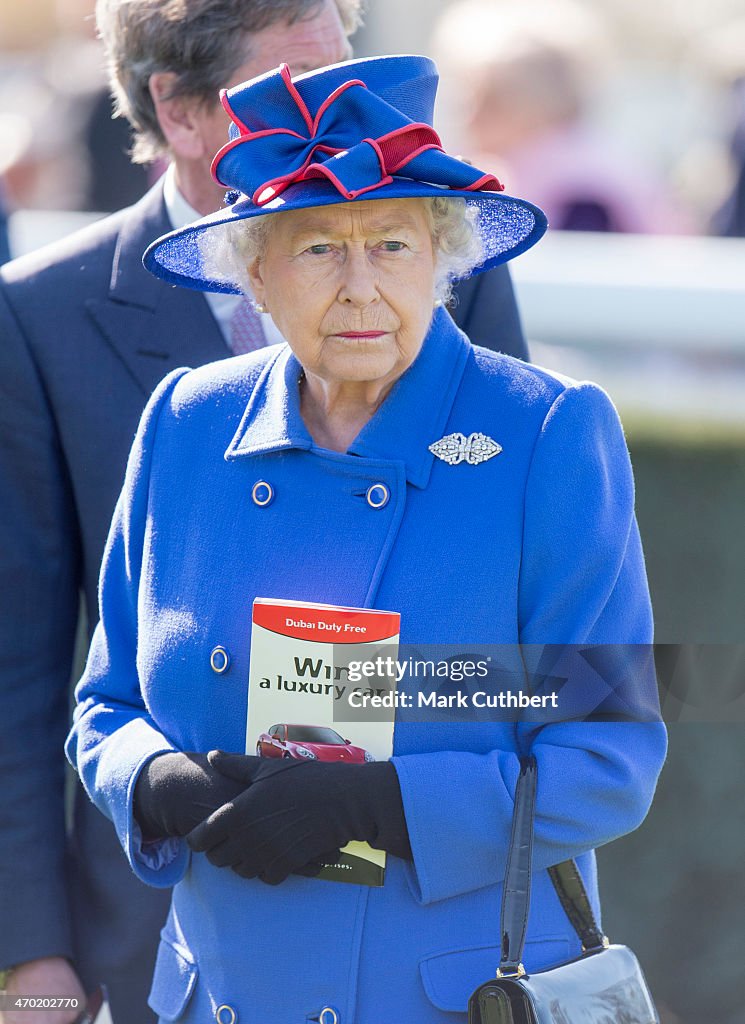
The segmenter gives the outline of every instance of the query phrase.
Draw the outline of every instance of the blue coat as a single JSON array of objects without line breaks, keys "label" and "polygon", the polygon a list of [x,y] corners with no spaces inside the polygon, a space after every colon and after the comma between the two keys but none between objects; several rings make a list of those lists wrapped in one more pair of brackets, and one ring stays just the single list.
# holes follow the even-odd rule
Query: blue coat
[{"label": "blue coat", "polygon": [[[243,750],[252,600],[261,595],[401,610],[403,643],[649,643],[651,612],[633,504],[633,483],[623,434],[612,404],[601,390],[472,346],[442,311],[437,313],[420,355],[344,455],[316,448],[299,414],[297,383],[300,367],[286,345],[170,376],[158,387],[141,421],[108,542],[101,581],[101,622],[96,630],[67,749],[94,803],[112,819],[134,871],[144,882],[174,888],[170,916],[163,932],[150,1002],[163,1021],[198,1022],[235,1010],[239,1024],[300,1024],[332,1005],[342,1024],[445,1024],[464,1012],[471,989],[491,975],[499,958],[498,918],[519,752],[531,749],[539,764],[534,890],[525,960],[535,970],[575,954],[579,947],[543,869],[575,855],[599,910],[593,848],[638,826],[648,809],[665,752],[665,729],[660,722],[396,722],[394,752],[414,858],[412,865],[390,856],[384,887],[377,889],[292,877],[277,888],[215,868],[177,839],[142,848],[130,801],[138,772],[150,757],[167,750]],[[502,444],[502,453],[479,466],[445,464],[427,449],[434,440],[454,431],[481,431]],[[276,498],[265,508],[252,504],[251,488],[259,478],[271,482]],[[372,509],[364,497],[372,483],[385,483],[392,497],[384,508]],[[219,676],[210,669],[210,653],[218,644],[230,651],[230,670]]]},{"label": "blue coat", "polygon": [[[170,229],[159,182],[138,204],[0,269],[0,507],[0,652],[0,753],[0,969],[33,958],[57,955],[71,958],[88,991],[103,980],[110,990],[114,1020],[144,1023],[154,1019],[145,1006],[160,929],[168,911],[169,893],[146,888],[131,872],[109,822],[94,808],[79,785],[75,789],[71,831],[66,837],[64,809],[65,760],[62,747],[69,725],[70,682],[81,589],[90,633],[97,622],[97,587],[101,558],[133,437],[145,402],[166,372],[183,365],[199,366],[230,354],[202,293],[172,287],[143,270],[141,259],[147,244]],[[455,317],[474,339],[512,354],[526,355],[507,267],[500,267],[460,285]]]}]

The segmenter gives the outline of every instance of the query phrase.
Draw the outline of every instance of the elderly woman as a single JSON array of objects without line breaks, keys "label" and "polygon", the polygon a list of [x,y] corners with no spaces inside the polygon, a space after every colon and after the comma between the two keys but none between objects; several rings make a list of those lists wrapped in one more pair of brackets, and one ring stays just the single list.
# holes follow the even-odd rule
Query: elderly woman
[{"label": "elderly woman", "polygon": [[[444,153],[430,124],[437,74],[425,58],[391,57],[341,64],[292,80],[286,67],[228,92],[223,101],[234,127],[213,168],[229,191],[226,209],[156,242],[145,259],[154,273],[190,287],[249,292],[274,319],[288,344],[165,378],[143,414],[109,539],[101,580],[101,617],[82,682],[68,752],[94,802],[112,818],[134,872],[147,884],[174,888],[149,1002],[162,1021],[235,1023],[418,1024],[463,1020],[469,994],[499,962],[498,917],[520,753],[532,752],[540,768],[534,858],[536,873],[525,960],[531,971],[576,955],[580,946],[550,884],[546,867],[574,856],[598,911],[593,848],[636,827],[647,812],[665,750],[664,728],[655,722],[553,720],[397,721],[391,760],[358,765],[267,763],[244,754],[251,604],[259,596],[400,611],[402,641],[447,644],[647,644],[652,626],[627,450],[615,410],[601,389],[477,348],[455,327],[443,305],[451,280],[507,259],[536,242],[546,226],[540,210],[503,194],[496,179]],[[383,887],[331,883],[314,877],[325,856],[351,840],[365,840],[389,853]]]}]

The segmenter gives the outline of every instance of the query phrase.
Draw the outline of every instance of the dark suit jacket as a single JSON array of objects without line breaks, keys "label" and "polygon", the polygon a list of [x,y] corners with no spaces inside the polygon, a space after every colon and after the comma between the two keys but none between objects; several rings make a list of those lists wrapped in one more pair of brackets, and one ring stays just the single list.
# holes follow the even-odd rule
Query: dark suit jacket
[{"label": "dark suit jacket", "polygon": [[7,216],[3,206],[2,198],[2,194],[0,191],[0,265],[6,262],[10,259],[10,253]]},{"label": "dark suit jacket", "polygon": [[[153,1020],[145,1001],[169,893],[144,888],[131,873],[111,827],[76,786],[71,822],[65,835],[63,742],[69,723],[70,677],[81,590],[91,633],[97,618],[97,577],[110,519],[121,485],[128,451],[145,401],[161,378],[175,366],[197,366],[230,354],[202,293],[172,287],[152,277],[140,264],[148,242],[170,229],[158,184],[139,203],[55,245],[3,267],[0,278],[0,709],[0,968],[37,957],[59,955],[72,958],[88,990],[103,980],[109,987],[116,1024]],[[508,272],[502,267],[463,284],[454,315],[474,342],[520,355],[526,355]]]}]

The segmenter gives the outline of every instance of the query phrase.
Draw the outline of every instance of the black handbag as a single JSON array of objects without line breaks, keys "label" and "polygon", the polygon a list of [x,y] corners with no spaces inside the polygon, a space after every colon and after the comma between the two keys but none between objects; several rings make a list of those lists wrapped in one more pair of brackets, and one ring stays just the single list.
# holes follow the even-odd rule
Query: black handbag
[{"label": "black handbag", "polygon": [[516,792],[511,839],[501,911],[501,960],[494,979],[479,986],[468,1001],[468,1024],[659,1024],[659,1019],[641,968],[633,952],[627,946],[611,944],[598,927],[580,874],[574,860],[568,860],[548,869],[560,901],[582,944],[580,957],[546,970],[529,974],[521,963],[526,933],[530,898],[537,767],[534,757],[523,760]]}]

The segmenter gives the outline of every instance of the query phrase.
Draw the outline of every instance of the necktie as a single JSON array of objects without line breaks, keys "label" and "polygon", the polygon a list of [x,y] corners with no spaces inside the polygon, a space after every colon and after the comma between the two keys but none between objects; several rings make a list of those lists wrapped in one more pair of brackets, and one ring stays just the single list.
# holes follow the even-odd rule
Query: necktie
[{"label": "necktie", "polygon": [[265,347],[266,341],[259,315],[256,311],[252,302],[243,297],[230,318],[230,347],[233,353],[237,355],[256,350]]}]

